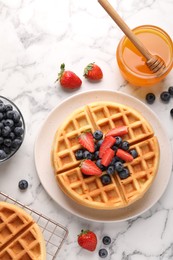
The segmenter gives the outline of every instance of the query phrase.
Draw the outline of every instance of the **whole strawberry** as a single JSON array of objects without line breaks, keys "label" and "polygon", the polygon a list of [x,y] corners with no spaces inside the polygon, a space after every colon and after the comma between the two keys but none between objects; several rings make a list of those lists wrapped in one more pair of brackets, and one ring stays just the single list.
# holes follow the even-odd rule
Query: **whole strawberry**
[{"label": "whole strawberry", "polygon": [[97,81],[102,79],[103,77],[103,73],[100,67],[94,63],[91,63],[87,65],[84,70],[84,74],[83,76],[88,79],[90,80]]},{"label": "whole strawberry", "polygon": [[61,64],[60,69],[61,69],[59,73],[58,72],[58,77],[56,81],[58,81],[59,80],[62,87],[66,89],[75,89],[80,88],[80,87],[82,83],[81,79],[73,72],[71,71],[66,71],[65,68],[65,64],[63,64],[65,63]]},{"label": "whole strawberry", "polygon": [[93,232],[89,230],[81,230],[81,232],[78,236],[78,244],[83,248],[90,251],[94,251],[96,249],[97,243],[97,238],[94,232]]}]

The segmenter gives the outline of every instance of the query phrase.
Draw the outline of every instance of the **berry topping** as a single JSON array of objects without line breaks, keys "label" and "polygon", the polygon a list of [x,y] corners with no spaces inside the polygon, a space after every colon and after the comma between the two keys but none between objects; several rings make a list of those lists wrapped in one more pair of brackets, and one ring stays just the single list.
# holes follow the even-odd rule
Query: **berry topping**
[{"label": "berry topping", "polygon": [[115,143],[117,147],[121,146],[122,142],[122,138],[120,136],[116,136],[115,139],[116,139],[116,143]]},{"label": "berry topping", "polygon": [[107,169],[106,168],[105,166],[101,164],[101,159],[99,159],[96,161],[96,165],[103,171]]},{"label": "berry topping", "polygon": [[95,151],[94,139],[92,133],[88,132],[84,132],[86,133],[82,133],[79,137],[79,142],[82,146],[88,150],[88,151],[93,152]]},{"label": "berry topping", "polygon": [[103,155],[101,160],[101,164],[107,167],[111,162],[115,154],[115,150],[114,152],[111,148],[107,148],[109,149],[106,149],[105,153]]},{"label": "berry topping", "polygon": [[89,230],[82,230],[80,234],[78,236],[78,244],[83,248],[90,251],[94,251],[96,249],[97,243],[97,237],[95,233]]},{"label": "berry topping", "polygon": [[103,244],[108,245],[111,243],[111,238],[108,236],[104,236],[102,240]]},{"label": "berry topping", "polygon": [[106,169],[107,174],[114,174],[115,172],[115,166],[114,165],[110,165],[107,169],[107,171]]},{"label": "berry topping", "polygon": [[121,145],[121,148],[124,150],[128,151],[130,146],[128,142],[127,141],[123,141]]},{"label": "berry topping", "polygon": [[88,159],[86,160],[84,160],[81,164],[81,170],[83,174],[90,175],[101,175],[102,173],[101,169],[92,161]]},{"label": "berry topping", "polygon": [[103,248],[104,249],[100,249],[99,252],[99,256],[102,258],[106,258],[108,254],[108,251],[107,250]]},{"label": "berry topping", "polygon": [[83,158],[83,151],[84,150],[80,149],[75,152],[75,156],[77,160],[82,160]]},{"label": "berry topping", "polygon": [[115,170],[118,172],[122,171],[124,168],[123,163],[119,161],[115,163]]},{"label": "berry topping", "polygon": [[103,134],[102,131],[98,130],[96,130],[93,134],[94,139],[97,140],[101,140],[103,138]]},{"label": "berry topping", "polygon": [[24,190],[28,188],[28,182],[26,180],[22,180],[18,182],[20,183],[18,185],[19,189]]},{"label": "berry topping", "polygon": [[129,170],[126,168],[125,167],[122,171],[118,172],[118,174],[120,178],[121,179],[125,179],[129,177],[130,175]]},{"label": "berry topping", "polygon": [[136,149],[133,149],[128,152],[134,157],[132,158],[137,158],[138,157],[138,153],[137,153]]},{"label": "berry topping", "polygon": [[148,93],[146,96],[146,100],[148,104],[153,104],[155,100],[155,95],[152,93]]},{"label": "berry topping", "polygon": [[117,156],[126,162],[131,162],[133,160],[133,156],[129,153],[119,148],[117,151],[116,156]]},{"label": "berry topping", "polygon": [[160,96],[161,100],[166,103],[168,103],[170,99],[171,96],[169,92],[165,91],[163,91]]},{"label": "berry topping", "polygon": [[90,151],[85,150],[83,153],[83,159],[88,159],[93,160],[94,158],[94,154],[89,152]]},{"label": "berry topping", "polygon": [[113,146],[116,141],[114,137],[110,136],[106,136],[102,143],[100,147],[99,154],[99,156],[101,159],[106,150],[112,146]]},{"label": "berry topping", "polygon": [[107,136],[112,136],[116,137],[117,136],[122,136],[128,133],[128,129],[127,126],[120,126],[115,128],[114,128],[109,131],[108,132],[106,135]]},{"label": "berry topping", "polygon": [[101,181],[103,185],[107,185],[111,183],[111,178],[109,174],[105,174],[101,176]]}]

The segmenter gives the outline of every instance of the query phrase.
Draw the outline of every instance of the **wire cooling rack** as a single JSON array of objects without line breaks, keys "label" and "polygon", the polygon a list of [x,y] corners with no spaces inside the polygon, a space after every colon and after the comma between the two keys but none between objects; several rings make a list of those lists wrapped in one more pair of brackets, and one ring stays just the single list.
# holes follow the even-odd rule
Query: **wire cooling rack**
[{"label": "wire cooling rack", "polygon": [[47,256],[46,260],[55,260],[57,256],[59,251],[63,244],[68,234],[68,230],[63,226],[35,211],[24,205],[18,201],[5,194],[2,192],[0,192],[0,201],[3,201],[11,203],[24,209],[27,213],[31,215],[42,231],[45,240],[46,246]]}]

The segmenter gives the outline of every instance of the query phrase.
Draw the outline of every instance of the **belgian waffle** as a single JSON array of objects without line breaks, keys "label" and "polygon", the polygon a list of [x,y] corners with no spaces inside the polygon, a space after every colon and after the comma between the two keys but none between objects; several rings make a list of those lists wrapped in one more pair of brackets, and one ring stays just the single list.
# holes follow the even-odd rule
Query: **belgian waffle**
[{"label": "belgian waffle", "polygon": [[[77,202],[85,206],[97,209],[113,209],[125,207],[129,205],[142,197],[151,185],[156,175],[159,163],[159,145],[157,139],[154,135],[153,129],[144,117],[140,113],[133,109],[124,105],[110,102],[98,102],[96,103],[92,103],[77,110],[72,114],[67,119],[61,127],[57,131],[54,139],[52,153],[52,161],[57,183],[64,193]],[[123,180],[119,178],[118,174],[113,174],[111,177],[111,184],[107,185],[102,184],[100,177],[96,176],[89,176],[85,177],[80,170],[80,161],[76,160],[75,155],[75,151],[81,148],[78,138],[81,133],[87,130],[93,132],[96,130],[101,130],[105,135],[109,130],[119,126],[128,126],[128,133],[122,137],[123,139],[129,142],[131,149],[135,148],[138,153],[138,157],[131,162],[124,165],[130,171],[130,176]]]},{"label": "belgian waffle", "polygon": [[3,260],[46,260],[46,253],[44,240],[40,229],[36,223],[34,222],[33,218],[22,209],[16,206],[6,202],[0,202],[0,259]]}]

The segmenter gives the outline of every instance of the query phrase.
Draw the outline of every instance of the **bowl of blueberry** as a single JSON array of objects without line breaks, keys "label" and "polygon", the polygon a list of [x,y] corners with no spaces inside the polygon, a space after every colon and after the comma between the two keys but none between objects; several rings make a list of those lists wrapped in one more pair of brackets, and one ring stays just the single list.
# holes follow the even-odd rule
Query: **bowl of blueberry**
[{"label": "bowl of blueberry", "polygon": [[0,97],[0,163],[7,161],[10,158],[16,153],[22,144],[24,139],[25,133],[25,123],[22,114],[19,109],[12,101],[5,97],[1,96]]}]

